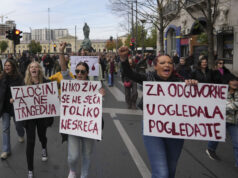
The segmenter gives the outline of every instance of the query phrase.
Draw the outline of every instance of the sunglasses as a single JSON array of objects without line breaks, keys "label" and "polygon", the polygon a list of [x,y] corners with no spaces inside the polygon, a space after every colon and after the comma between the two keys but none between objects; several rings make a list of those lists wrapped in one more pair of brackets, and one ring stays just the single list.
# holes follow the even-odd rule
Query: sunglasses
[{"label": "sunglasses", "polygon": [[219,63],[217,64],[225,64],[221,62]]},{"label": "sunglasses", "polygon": [[80,70],[76,69],[75,72],[76,74],[81,73],[82,75],[86,74],[86,70]]}]

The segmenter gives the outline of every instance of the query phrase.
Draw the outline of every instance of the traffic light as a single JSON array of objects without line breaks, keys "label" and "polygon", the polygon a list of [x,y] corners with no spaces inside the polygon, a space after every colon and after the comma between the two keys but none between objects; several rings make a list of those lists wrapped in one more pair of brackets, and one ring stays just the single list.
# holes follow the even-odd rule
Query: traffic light
[{"label": "traffic light", "polygon": [[134,51],[135,45],[134,41],[133,43],[132,41],[130,44],[130,48],[133,52]]},{"label": "traffic light", "polygon": [[21,33],[23,32],[17,29],[13,29],[13,40],[15,45],[20,44],[20,38],[22,38]]},{"label": "traffic light", "polygon": [[8,30],[7,32],[6,30],[6,38],[10,40],[13,40],[13,37],[12,30]]},{"label": "traffic light", "polygon": [[56,50],[57,45],[55,44],[53,45],[54,49],[54,53]]}]

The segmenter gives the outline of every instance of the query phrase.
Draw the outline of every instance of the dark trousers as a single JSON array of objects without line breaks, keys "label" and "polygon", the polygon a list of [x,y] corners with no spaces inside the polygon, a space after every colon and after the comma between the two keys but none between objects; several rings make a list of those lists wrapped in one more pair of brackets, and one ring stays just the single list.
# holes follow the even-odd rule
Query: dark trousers
[{"label": "dark trousers", "polygon": [[26,127],[27,143],[26,154],[27,158],[28,170],[32,171],[33,169],[34,151],[35,143],[36,131],[35,133],[37,127],[37,130],[38,136],[42,146],[42,148],[46,148],[47,143],[47,139],[46,134],[47,128],[45,123],[45,119],[34,119],[32,120],[26,121]]},{"label": "dark trousers", "polygon": [[137,84],[136,82],[132,82],[132,83],[131,87],[125,87],[125,98],[128,105],[128,106],[135,105],[136,103],[136,102],[138,95],[137,88]]},{"label": "dark trousers", "polygon": [[52,68],[48,67],[45,67],[45,76],[48,76],[48,73],[50,78],[52,72]]}]

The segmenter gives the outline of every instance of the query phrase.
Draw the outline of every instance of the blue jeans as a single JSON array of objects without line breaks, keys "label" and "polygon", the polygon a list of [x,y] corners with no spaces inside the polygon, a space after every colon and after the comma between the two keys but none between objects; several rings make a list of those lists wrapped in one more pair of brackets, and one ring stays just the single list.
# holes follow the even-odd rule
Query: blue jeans
[{"label": "blue jeans", "polygon": [[[237,168],[238,166],[238,125],[237,125],[226,123],[226,128],[230,135],[232,140],[233,147],[235,158],[236,163],[235,163]],[[209,141],[207,147],[209,149],[213,151],[216,151],[216,149],[218,145],[219,142],[211,141]]]},{"label": "blue jeans", "polygon": [[148,136],[144,136],[144,142],[150,162],[151,167],[152,171],[152,178],[173,178],[175,177],[176,167],[179,157],[181,153],[184,141],[183,139],[175,139],[158,137]]},{"label": "blue jeans", "polygon": [[79,157],[80,149],[81,146],[82,152],[82,156],[81,173],[81,178],[87,178],[89,169],[91,158],[92,153],[95,140],[87,138],[80,137],[71,135],[68,135],[68,164],[70,168],[71,171],[76,172],[76,168]]},{"label": "blue jeans", "polygon": [[109,73],[108,76],[108,84],[109,86],[113,86],[114,82],[113,79],[114,81],[113,77],[114,78],[113,74],[114,75],[113,73]]},{"label": "blue jeans", "polygon": [[[3,113],[2,118],[2,133],[3,137],[2,152],[6,152],[10,153],[11,152],[10,135],[10,121],[11,117],[9,113]],[[25,133],[22,122],[16,122],[14,116],[13,118],[15,125],[18,136],[23,137],[24,137],[24,133]]]}]

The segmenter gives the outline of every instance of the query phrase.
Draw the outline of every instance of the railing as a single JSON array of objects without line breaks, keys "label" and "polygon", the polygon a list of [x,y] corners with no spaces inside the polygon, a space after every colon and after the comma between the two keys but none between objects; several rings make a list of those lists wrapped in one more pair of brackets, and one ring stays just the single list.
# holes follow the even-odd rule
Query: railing
[{"label": "railing", "polygon": [[171,2],[167,4],[166,4],[163,9],[163,15],[165,16],[170,14],[175,13],[178,11],[179,6],[178,2]]}]

